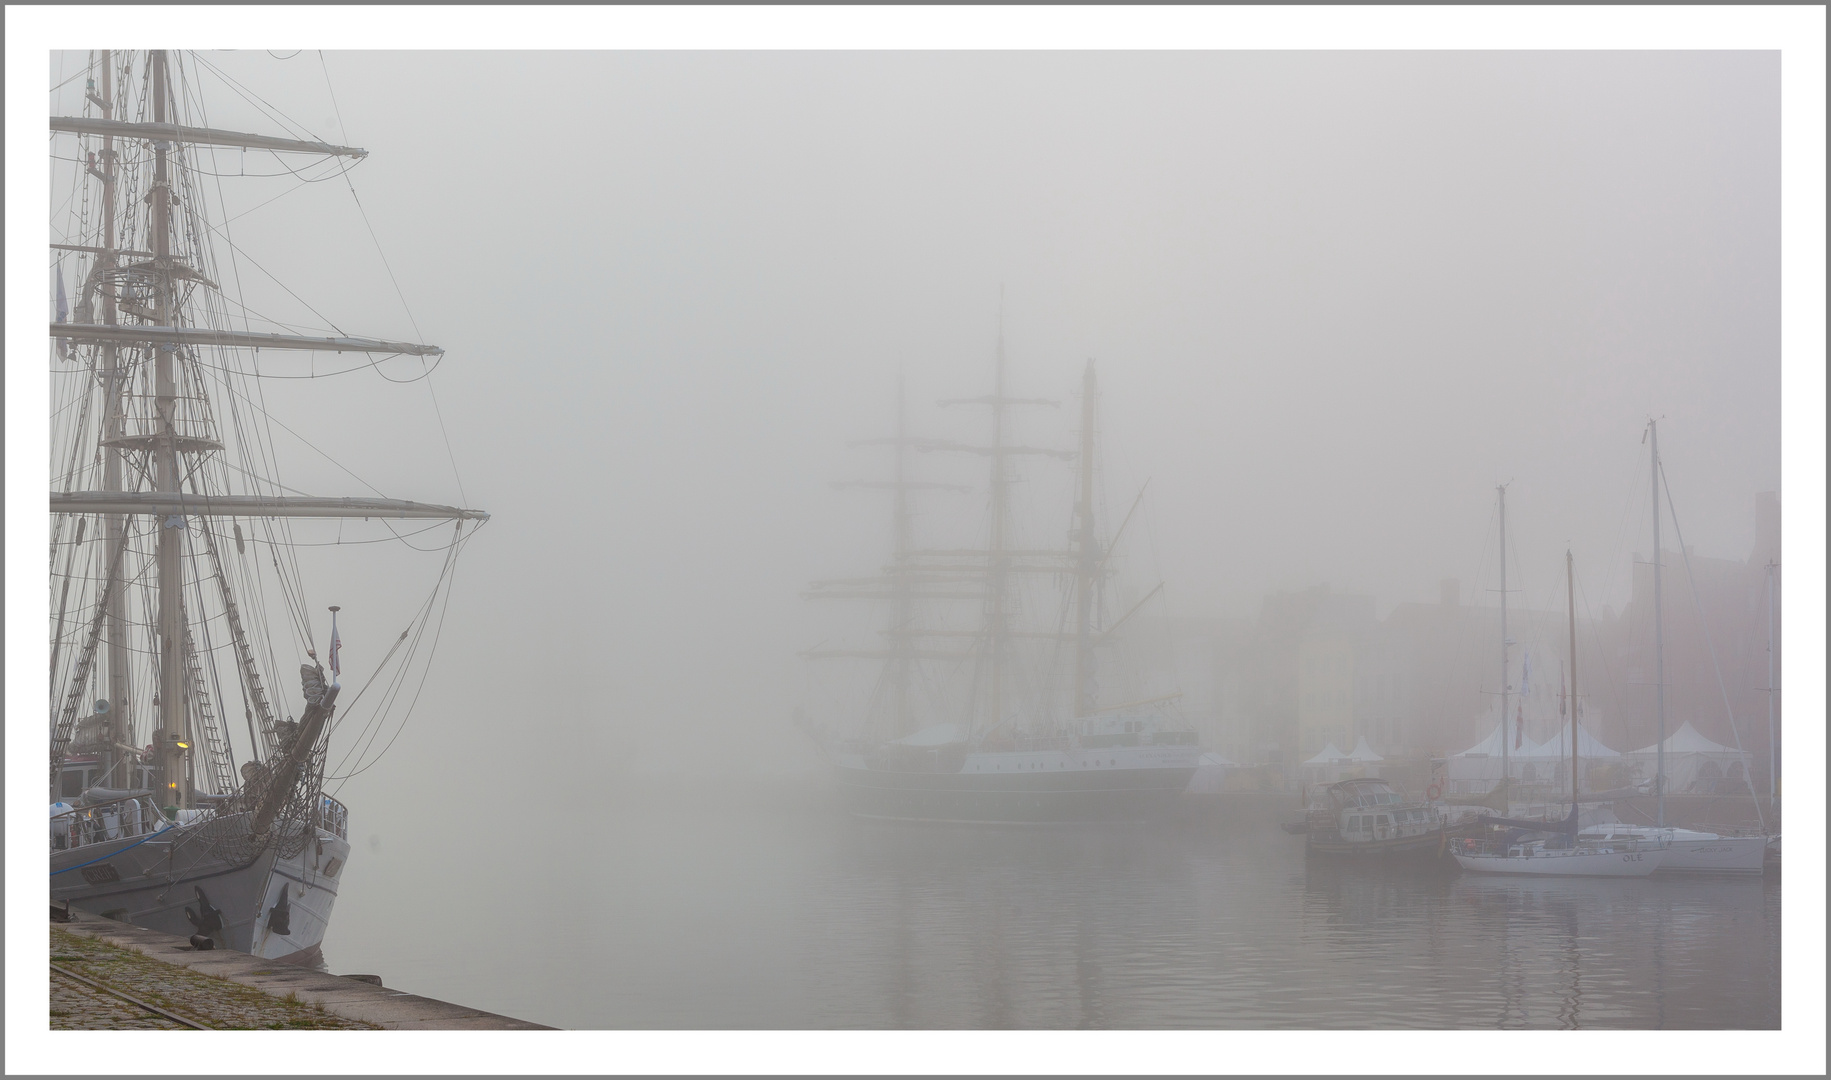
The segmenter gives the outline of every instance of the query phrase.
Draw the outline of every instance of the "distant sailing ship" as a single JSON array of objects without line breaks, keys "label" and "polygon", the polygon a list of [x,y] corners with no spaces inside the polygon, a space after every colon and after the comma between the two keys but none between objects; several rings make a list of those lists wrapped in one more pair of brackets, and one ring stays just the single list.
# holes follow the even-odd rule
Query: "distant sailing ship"
[{"label": "distant sailing ship", "polygon": [[[1111,554],[1131,515],[1104,541],[1095,524],[1097,386],[1091,360],[1083,376],[1080,448],[1073,452],[1010,444],[1006,413],[1015,406],[1055,403],[1007,395],[1001,341],[991,395],[942,404],[981,404],[990,410],[992,437],[988,445],[973,446],[909,436],[899,415],[898,435],[878,441],[896,448],[896,477],[883,485],[894,493],[896,552],[882,577],[814,583],[808,598],[875,599],[891,608],[884,649],[810,651],[810,659],[859,658],[882,661],[877,722],[856,724],[848,737],[827,739],[833,776],[852,811],[869,817],[963,822],[1070,822],[1140,818],[1162,810],[1186,787],[1199,762],[1197,736],[1173,712],[1176,692],[1117,702],[1103,701],[1097,672],[1110,660],[1117,633],[1157,589],[1120,614],[1115,612]],[[906,463],[911,450],[966,452],[990,460],[988,543],[984,548],[922,550],[912,545],[910,491],[947,486],[909,479]],[[1075,461],[1078,479],[1070,547],[1023,547],[1013,537],[1011,461],[1022,454]],[[1019,601],[1019,581],[1052,577],[1065,584],[1046,623]],[[911,688],[918,677],[929,687],[943,682],[955,690],[937,721],[920,726]],[[962,602],[978,605],[977,626],[950,630],[924,618],[940,604]]]},{"label": "distant sailing ship", "polygon": [[[53,154],[74,154],[76,194],[53,256],[79,268],[73,308],[59,284],[53,340],[53,482],[51,509],[50,889],[54,910],[74,908],[277,960],[316,964],[350,848],[348,811],[324,791],[329,734],[341,687],[333,605],[328,678],[317,657],[288,529],[297,518],[412,518],[454,522],[436,595],[459,549],[487,513],[371,496],[327,498],[293,494],[273,476],[272,431],[252,380],[262,376],[256,350],[437,357],[443,350],[421,343],[252,331],[224,289],[214,245],[225,234],[203,216],[222,171],[210,156],[216,147],[348,162],[367,151],[310,140],[221,130],[192,124],[203,67],[157,49],[139,55],[104,50],[91,54],[83,115],[51,117]],[[288,642],[300,649],[302,701],[296,716],[271,690]],[[250,757],[238,766],[224,711],[233,692],[243,699]],[[266,610],[269,589],[283,597],[284,613]],[[263,578],[269,560],[278,582]]]}]

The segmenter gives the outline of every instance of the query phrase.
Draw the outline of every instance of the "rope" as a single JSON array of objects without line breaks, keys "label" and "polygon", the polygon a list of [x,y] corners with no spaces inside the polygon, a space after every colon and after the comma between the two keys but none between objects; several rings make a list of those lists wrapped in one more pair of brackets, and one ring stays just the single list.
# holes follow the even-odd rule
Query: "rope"
[{"label": "rope", "polygon": [[94,859],[59,870],[50,871],[50,876],[55,876],[108,860],[145,843],[166,831],[165,829],[159,829],[132,844]]}]

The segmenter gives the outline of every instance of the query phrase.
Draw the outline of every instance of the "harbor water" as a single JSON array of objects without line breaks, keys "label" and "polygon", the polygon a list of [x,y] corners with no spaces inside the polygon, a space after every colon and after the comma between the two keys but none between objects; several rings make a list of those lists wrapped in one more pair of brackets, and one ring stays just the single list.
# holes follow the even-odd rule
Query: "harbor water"
[{"label": "harbor water", "polygon": [[[1499,880],[1455,871],[1378,870],[1306,859],[1302,840],[1277,828],[1290,796],[1191,797],[1165,822],[1098,827],[973,827],[863,821],[839,813],[822,784],[804,779],[728,782],[716,790],[649,777],[624,783],[590,815],[551,814],[538,835],[468,834],[468,855],[446,834],[387,842],[388,859],[354,857],[326,954],[332,969],[381,972],[390,985],[559,1027],[596,1029],[1193,1028],[1280,1029],[1779,1028],[1782,888],[1778,877]],[[370,906],[388,895],[421,897],[408,908]]]}]

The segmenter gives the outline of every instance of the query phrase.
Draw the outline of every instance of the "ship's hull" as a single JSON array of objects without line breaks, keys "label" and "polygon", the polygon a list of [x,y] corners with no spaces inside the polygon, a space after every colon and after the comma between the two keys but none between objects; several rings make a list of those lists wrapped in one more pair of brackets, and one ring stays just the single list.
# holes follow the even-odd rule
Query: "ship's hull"
[{"label": "ship's hull", "polygon": [[1633,851],[1587,851],[1545,852],[1528,855],[1495,855],[1455,853],[1456,860],[1464,870],[1485,873],[1540,876],[1645,877],[1659,869],[1666,854],[1665,848]]},{"label": "ship's hull", "polygon": [[51,853],[51,902],[187,938],[200,931],[186,914],[186,907],[202,916],[204,903],[220,912],[220,924],[208,934],[217,946],[275,960],[314,966],[322,965],[321,947],[337,895],[338,879],[350,853],[347,841],[324,829],[311,829],[313,835],[282,846],[300,849],[290,854],[271,844],[248,856],[215,852],[241,845],[210,843],[202,825],[169,828],[152,836],[121,838]]},{"label": "ship's hull", "polygon": [[1636,826],[1614,826],[1614,838],[1636,839],[1658,843],[1663,838],[1667,843],[1667,853],[1658,873],[1737,873],[1758,874],[1763,872],[1768,842],[1765,836],[1719,836],[1686,830]]},{"label": "ship's hull", "polygon": [[1199,748],[1191,746],[1112,747],[1093,750],[1003,751],[965,753],[955,769],[922,771],[870,767],[861,755],[843,756],[835,763],[834,778],[849,809],[860,816],[901,820],[991,823],[1056,823],[1140,820],[1164,813],[1186,787],[1198,764]]},{"label": "ship's hull", "polygon": [[1351,859],[1428,859],[1438,857],[1443,852],[1447,833],[1442,829],[1435,829],[1418,835],[1367,841],[1349,841],[1334,837],[1320,837],[1313,832],[1308,835],[1306,850],[1310,856]]}]

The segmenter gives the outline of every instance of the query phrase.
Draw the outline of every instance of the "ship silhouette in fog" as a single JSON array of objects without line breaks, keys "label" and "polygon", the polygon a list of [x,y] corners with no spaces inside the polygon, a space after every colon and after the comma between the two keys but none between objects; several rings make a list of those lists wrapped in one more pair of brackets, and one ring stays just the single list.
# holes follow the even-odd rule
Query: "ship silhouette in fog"
[{"label": "ship silhouette in fog", "polygon": [[[838,733],[816,728],[844,802],[858,815],[894,819],[975,822],[1073,822],[1133,819],[1164,811],[1187,785],[1199,762],[1198,736],[1176,711],[1177,692],[1154,692],[1128,677],[1139,644],[1123,634],[1133,616],[1161,591],[1161,585],[1124,605],[1113,556],[1142,500],[1142,490],[1116,529],[1103,538],[1096,516],[1097,384],[1092,360],[1083,374],[1079,448],[1065,451],[1010,443],[1008,411],[1055,402],[1007,395],[1002,340],[991,395],[940,403],[985,406],[992,422],[989,444],[969,445],[908,435],[901,402],[896,436],[864,441],[894,448],[895,478],[863,485],[889,490],[894,499],[895,552],[878,577],[816,581],[804,595],[812,599],[869,599],[887,604],[891,613],[879,648],[813,650],[802,654],[812,660],[863,659],[881,665],[869,704],[845,718]],[[910,455],[929,451],[984,456],[990,465],[986,547],[924,550],[912,542],[910,495],[919,490],[954,486],[909,478]],[[1024,547],[1013,526],[1013,463],[1020,458],[1057,458],[1077,470],[1068,547]]]}]

